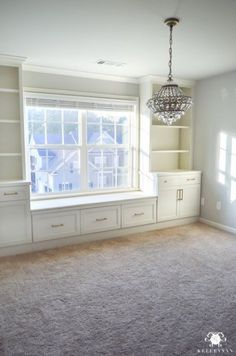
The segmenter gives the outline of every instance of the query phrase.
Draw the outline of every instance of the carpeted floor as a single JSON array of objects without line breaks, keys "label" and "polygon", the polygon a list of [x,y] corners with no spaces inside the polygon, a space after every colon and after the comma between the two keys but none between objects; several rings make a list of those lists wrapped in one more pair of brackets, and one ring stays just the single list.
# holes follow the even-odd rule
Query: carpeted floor
[{"label": "carpeted floor", "polygon": [[181,227],[156,231],[109,240],[14,257],[0,259],[0,355],[13,356],[78,356],[94,356],[99,355],[116,356],[120,355],[139,356],[185,356],[199,355],[199,351],[209,346],[204,340],[209,331],[223,332],[228,339],[224,346],[236,350],[236,236],[219,231],[199,223]]}]

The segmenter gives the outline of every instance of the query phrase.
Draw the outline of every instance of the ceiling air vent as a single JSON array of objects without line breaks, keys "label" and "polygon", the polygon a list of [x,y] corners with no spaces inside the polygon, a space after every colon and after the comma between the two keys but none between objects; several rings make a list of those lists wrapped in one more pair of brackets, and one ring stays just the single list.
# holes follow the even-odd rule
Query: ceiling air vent
[{"label": "ceiling air vent", "polygon": [[108,60],[99,59],[96,63],[100,65],[105,65],[110,66],[121,67],[125,65],[127,63],[121,62],[116,61]]}]

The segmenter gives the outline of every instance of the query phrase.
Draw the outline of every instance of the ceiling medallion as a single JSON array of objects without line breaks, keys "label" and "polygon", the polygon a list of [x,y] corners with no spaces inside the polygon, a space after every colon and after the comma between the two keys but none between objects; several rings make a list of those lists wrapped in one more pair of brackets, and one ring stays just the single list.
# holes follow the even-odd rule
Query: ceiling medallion
[{"label": "ceiling medallion", "polygon": [[175,18],[168,18],[163,22],[169,26],[170,30],[169,45],[169,72],[168,77],[167,84],[163,85],[160,90],[156,93],[154,93],[153,97],[148,100],[147,105],[150,110],[154,113],[158,120],[162,121],[164,124],[171,125],[177,120],[181,118],[192,105],[193,103],[191,96],[186,96],[176,83],[174,83],[172,75],[172,35],[173,27],[179,23],[179,19]]}]

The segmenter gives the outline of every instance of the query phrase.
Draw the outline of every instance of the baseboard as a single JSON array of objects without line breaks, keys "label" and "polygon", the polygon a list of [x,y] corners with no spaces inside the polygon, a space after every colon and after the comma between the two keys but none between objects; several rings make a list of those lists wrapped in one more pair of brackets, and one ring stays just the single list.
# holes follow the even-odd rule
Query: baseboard
[{"label": "baseboard", "polygon": [[231,233],[236,234],[236,229],[229,226],[218,223],[204,218],[199,218],[199,221],[208,225],[218,228],[218,229],[226,231]]},{"label": "baseboard", "polygon": [[4,247],[0,248],[0,257],[26,253],[39,251],[56,248],[66,246],[95,241],[102,240],[119,237],[132,234],[145,232],[173,227],[178,226],[190,224],[199,221],[199,217],[193,217],[189,218],[179,219],[169,221],[146,225],[139,226],[108,231],[90,234],[76,236],[45,241],[28,243],[23,245]]}]

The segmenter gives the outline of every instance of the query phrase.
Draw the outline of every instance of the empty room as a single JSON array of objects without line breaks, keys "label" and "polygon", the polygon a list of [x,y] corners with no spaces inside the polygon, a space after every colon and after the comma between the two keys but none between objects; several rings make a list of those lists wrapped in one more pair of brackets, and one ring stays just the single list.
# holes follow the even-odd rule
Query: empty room
[{"label": "empty room", "polygon": [[210,354],[236,354],[236,45],[236,0],[0,0],[0,340],[0,356],[190,356]]}]

